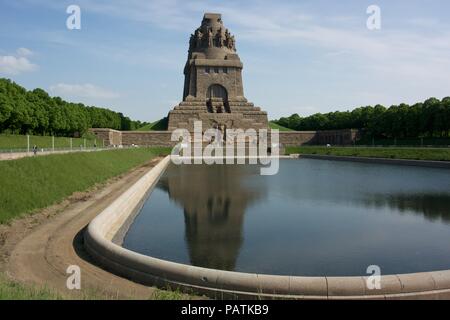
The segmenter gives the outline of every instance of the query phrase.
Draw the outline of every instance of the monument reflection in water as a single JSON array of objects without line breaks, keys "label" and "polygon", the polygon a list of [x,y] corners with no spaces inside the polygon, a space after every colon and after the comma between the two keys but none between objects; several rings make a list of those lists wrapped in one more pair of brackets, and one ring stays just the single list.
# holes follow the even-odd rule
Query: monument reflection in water
[{"label": "monument reflection in water", "polygon": [[234,270],[236,261],[242,242],[242,228],[244,216],[247,207],[264,195],[264,185],[254,189],[246,188],[244,184],[246,176],[259,174],[259,167],[255,166],[248,168],[236,165],[215,165],[207,170],[201,165],[193,165],[189,166],[171,166],[166,174],[160,181],[157,187],[166,191],[172,201],[178,204],[183,210],[185,225],[185,234],[191,265],[205,265],[209,267],[227,270]]},{"label": "monument reflection in water", "polygon": [[383,274],[402,273],[450,269],[450,170],[401,166],[302,159],[304,160],[281,160],[279,173],[274,176],[259,176],[260,168],[255,165],[170,165],[129,230],[124,240],[124,247],[144,254],[177,262],[218,269],[262,273],[316,276],[320,275],[335,276],[364,275],[369,264],[379,265]]},{"label": "monument reflection in water", "polygon": [[[260,171],[259,166],[253,165],[244,166],[234,165],[184,165],[178,166],[170,165],[158,183],[151,196],[152,200],[147,202],[142,211],[152,210],[158,212],[157,216],[139,215],[137,219],[144,222],[133,224],[132,229],[127,235],[124,246],[135,244],[134,235],[144,233],[151,233],[157,242],[151,244],[151,252],[160,257],[201,266],[226,270],[234,270],[238,254],[243,240],[242,229],[244,215],[247,207],[265,195],[265,184],[251,189],[245,186],[246,177],[259,175]],[[174,224],[178,226],[181,222],[177,217],[173,217],[168,210],[183,214],[185,245],[175,240],[180,238],[180,230]],[[141,239],[135,242],[145,245],[137,249],[147,251],[146,240]],[[162,248],[155,248],[152,244],[160,243],[161,239],[166,239]],[[176,221],[167,221],[165,214],[171,216]],[[163,233],[157,241],[154,237],[155,233]],[[188,258],[183,254],[183,250],[187,250]],[[149,230],[145,227],[150,225]]]}]

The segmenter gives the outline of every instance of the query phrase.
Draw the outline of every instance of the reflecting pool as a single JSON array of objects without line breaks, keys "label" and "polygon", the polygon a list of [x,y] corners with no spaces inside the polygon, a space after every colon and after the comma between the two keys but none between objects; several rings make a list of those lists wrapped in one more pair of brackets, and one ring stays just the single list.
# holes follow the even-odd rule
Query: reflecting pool
[{"label": "reflecting pool", "polygon": [[125,236],[123,246],[136,252],[171,261],[218,269],[283,275],[328,276],[366,275],[368,265],[380,265],[382,274],[405,273],[450,269],[450,170],[392,165],[305,159],[286,159],[280,161],[280,172],[273,176],[261,176],[258,165],[170,165],[146,202]]}]

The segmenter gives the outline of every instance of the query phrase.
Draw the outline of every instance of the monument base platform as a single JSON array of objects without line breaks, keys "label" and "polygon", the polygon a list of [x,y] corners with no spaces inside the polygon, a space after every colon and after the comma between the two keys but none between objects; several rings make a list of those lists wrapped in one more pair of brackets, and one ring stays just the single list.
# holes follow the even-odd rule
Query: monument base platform
[{"label": "monument base platform", "polygon": [[256,107],[252,103],[239,101],[224,103],[220,101],[188,102],[184,101],[169,112],[168,129],[170,131],[180,128],[186,129],[190,131],[194,131],[194,121],[202,121],[202,126],[204,130],[211,128],[236,128],[246,130],[251,128],[256,130],[268,128],[268,120],[267,113]]}]

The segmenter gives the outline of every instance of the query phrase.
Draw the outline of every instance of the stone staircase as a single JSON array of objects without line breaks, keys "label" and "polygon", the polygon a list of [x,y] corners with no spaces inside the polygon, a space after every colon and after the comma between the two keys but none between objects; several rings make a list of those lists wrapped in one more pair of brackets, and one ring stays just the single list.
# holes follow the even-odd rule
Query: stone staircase
[{"label": "stone staircase", "polygon": [[262,111],[259,107],[255,107],[253,103],[241,101],[230,101],[229,106],[217,101],[210,103],[209,108],[207,103],[199,101],[183,101],[169,113],[169,130],[173,130],[177,128],[184,128],[190,131],[194,130],[194,121],[202,121],[202,126],[203,130],[217,126],[225,126],[228,128],[239,128],[245,130],[251,128],[256,130],[260,129],[264,129],[268,127],[267,118],[267,113]]}]

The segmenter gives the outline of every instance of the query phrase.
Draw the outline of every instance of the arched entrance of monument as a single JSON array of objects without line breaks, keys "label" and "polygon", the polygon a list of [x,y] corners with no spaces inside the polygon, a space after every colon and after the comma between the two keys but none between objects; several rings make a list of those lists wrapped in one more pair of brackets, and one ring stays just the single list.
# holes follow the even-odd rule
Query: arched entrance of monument
[{"label": "arched entrance of monument", "polygon": [[231,112],[228,101],[228,94],[226,88],[221,85],[217,84],[213,84],[208,88],[207,93],[207,108],[208,112],[214,113],[229,113]]}]

